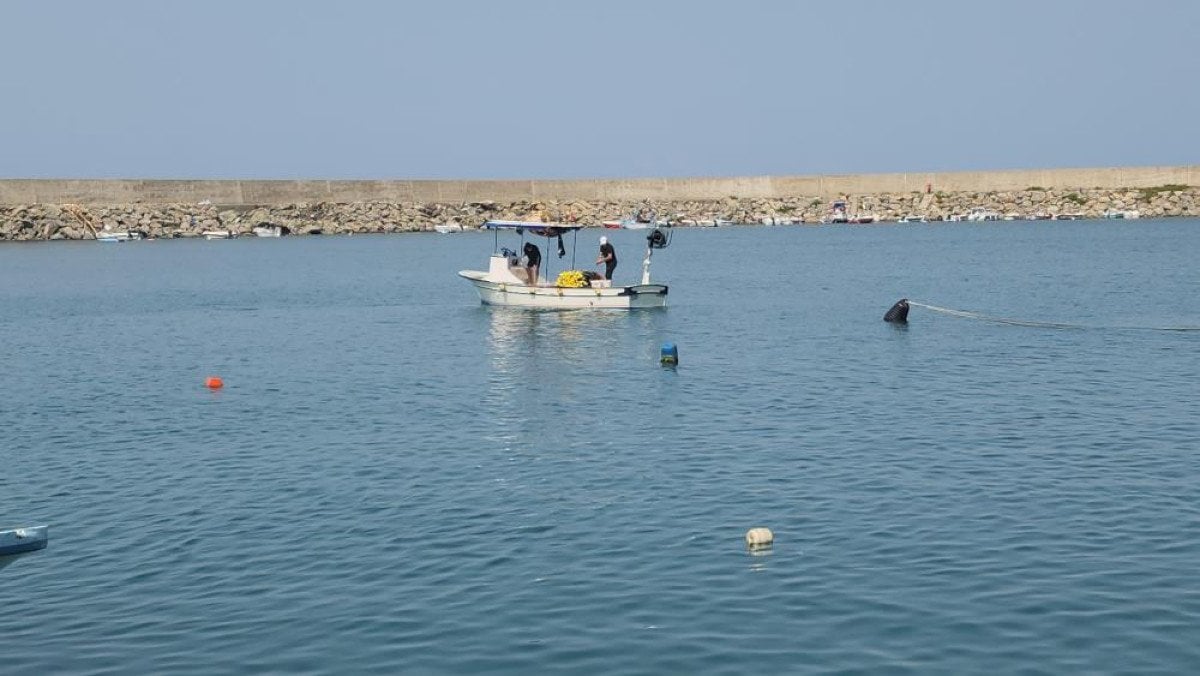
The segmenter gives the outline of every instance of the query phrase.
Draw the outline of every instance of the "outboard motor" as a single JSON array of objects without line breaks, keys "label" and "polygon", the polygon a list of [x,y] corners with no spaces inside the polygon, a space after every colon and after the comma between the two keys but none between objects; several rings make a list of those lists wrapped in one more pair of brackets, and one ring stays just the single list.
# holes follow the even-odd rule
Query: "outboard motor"
[{"label": "outboard motor", "polygon": [[660,229],[655,228],[647,237],[648,246],[653,249],[662,249],[668,247],[670,237]]},{"label": "outboard motor", "polygon": [[884,321],[892,323],[906,323],[908,314],[910,307],[907,299],[901,299],[892,306],[884,315]]}]

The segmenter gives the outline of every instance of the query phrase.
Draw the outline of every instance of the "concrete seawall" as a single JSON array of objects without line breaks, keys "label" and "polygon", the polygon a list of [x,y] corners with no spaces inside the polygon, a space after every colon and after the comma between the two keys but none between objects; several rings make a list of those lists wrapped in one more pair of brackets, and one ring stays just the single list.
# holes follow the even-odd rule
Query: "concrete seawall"
[{"label": "concrete seawall", "polygon": [[1166,185],[1196,186],[1200,181],[1200,165],[1186,166],[916,173],[710,178],[662,178],[576,180],[378,180],[347,181],[292,180],[110,180],[0,179],[0,204],[15,205],[52,204],[106,205],[117,204],[194,204],[202,202],[232,206],[250,206],[321,202],[347,203],[368,202],[457,204],[484,201],[500,202],[585,200],[594,202],[719,200],[731,197],[769,199],[808,196],[824,199],[845,195],[860,196],[877,194],[934,191],[947,192],[972,192],[1025,191],[1035,187],[1054,190],[1149,188]]}]

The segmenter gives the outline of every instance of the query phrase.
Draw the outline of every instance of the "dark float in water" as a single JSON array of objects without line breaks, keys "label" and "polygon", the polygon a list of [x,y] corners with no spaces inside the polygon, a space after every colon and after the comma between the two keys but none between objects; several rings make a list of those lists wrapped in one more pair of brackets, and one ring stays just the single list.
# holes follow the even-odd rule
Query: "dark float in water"
[{"label": "dark float in water", "polygon": [[884,315],[884,321],[894,323],[906,323],[908,314],[910,307],[907,299],[901,299],[892,306]]}]

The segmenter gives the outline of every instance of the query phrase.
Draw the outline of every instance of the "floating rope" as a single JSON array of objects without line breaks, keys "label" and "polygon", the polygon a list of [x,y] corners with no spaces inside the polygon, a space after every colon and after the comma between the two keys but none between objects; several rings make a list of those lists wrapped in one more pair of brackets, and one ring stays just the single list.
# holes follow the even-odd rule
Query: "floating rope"
[{"label": "floating rope", "polygon": [[989,322],[1017,326],[1072,330],[1102,329],[1185,332],[1200,331],[1200,326],[1141,326],[1119,325],[1102,325],[1036,321],[992,316],[976,312],[947,308],[915,301],[909,300],[909,305],[952,316]]}]

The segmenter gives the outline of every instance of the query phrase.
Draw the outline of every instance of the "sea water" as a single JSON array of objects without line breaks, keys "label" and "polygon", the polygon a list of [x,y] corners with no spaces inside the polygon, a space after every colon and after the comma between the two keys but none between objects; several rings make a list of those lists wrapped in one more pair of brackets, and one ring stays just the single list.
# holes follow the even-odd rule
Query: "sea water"
[{"label": "sea water", "polygon": [[[653,277],[671,284],[668,309],[630,312],[534,312],[484,307],[457,270],[484,267],[492,234],[0,245],[0,526],[51,524],[51,546],[0,571],[0,671],[7,673],[789,673],[864,671],[931,673],[1195,672],[1200,666],[1200,332],[1156,330],[1200,326],[1200,221],[1174,220],[686,229],[654,257]],[[900,298],[983,315],[1088,328],[1019,326],[913,308],[906,326],[885,324],[881,315]],[[620,259],[617,282],[638,279],[645,232],[611,232]],[[749,553],[742,536],[759,525],[775,531],[774,547]],[[594,261],[598,232],[580,234],[575,268]],[[679,345],[678,368],[659,366],[662,343]],[[202,386],[210,374],[224,379],[221,391]],[[545,256],[552,273],[572,262]]]}]

